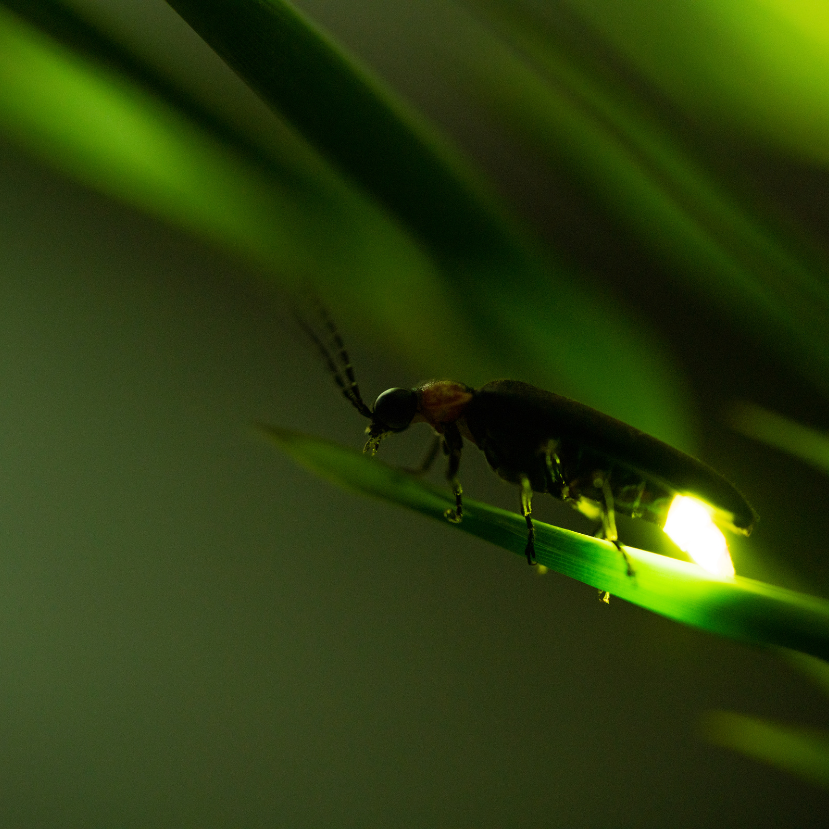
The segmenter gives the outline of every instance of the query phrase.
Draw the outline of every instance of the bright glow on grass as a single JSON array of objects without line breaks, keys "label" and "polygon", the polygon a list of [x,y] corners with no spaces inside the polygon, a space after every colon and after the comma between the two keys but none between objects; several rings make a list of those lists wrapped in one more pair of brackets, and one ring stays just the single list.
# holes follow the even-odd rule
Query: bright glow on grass
[{"label": "bright glow on grass", "polygon": [[724,536],[714,523],[711,516],[711,509],[698,499],[688,496],[676,496],[671,505],[664,527],[664,532],[703,569],[716,575],[728,577],[734,576],[735,572]]}]

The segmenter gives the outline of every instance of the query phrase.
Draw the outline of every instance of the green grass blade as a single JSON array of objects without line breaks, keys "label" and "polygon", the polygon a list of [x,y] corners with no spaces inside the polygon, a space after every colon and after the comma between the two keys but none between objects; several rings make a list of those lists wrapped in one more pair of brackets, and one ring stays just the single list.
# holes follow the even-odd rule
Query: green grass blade
[{"label": "green grass blade", "polygon": [[785,651],[784,654],[788,661],[802,673],[814,682],[825,694],[829,695],[829,664],[825,661],[800,653],[792,651]]},{"label": "green grass blade", "polygon": [[[536,521],[536,558],[543,565],[664,616],[724,636],[754,644],[785,647],[825,659],[829,657],[829,601],[740,577],[728,580],[716,579],[695,565],[645,551],[625,548],[637,573],[634,579],[628,576],[621,556],[613,544]],[[465,499],[465,517],[459,525],[448,524],[443,518],[444,510],[454,504],[450,494],[351,449],[288,430],[270,426],[262,427],[267,436],[297,461],[336,484],[415,510],[445,523],[448,531],[466,531],[523,557],[526,540],[526,524],[520,515]]]}]

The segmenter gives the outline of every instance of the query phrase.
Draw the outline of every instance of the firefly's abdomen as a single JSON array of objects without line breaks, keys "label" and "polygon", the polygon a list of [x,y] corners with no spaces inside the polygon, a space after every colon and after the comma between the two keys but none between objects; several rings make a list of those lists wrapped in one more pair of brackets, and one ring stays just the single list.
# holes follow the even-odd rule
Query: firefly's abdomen
[{"label": "firefly's abdomen", "polygon": [[[716,472],[694,458],[637,429],[577,402],[519,381],[497,380],[475,391],[463,413],[467,429],[477,446],[484,452],[491,467],[504,479],[517,483],[526,474],[534,490],[570,500],[582,498],[602,501],[601,491],[594,484],[595,472],[608,476],[617,512],[662,523],[671,500],[675,494],[694,494],[722,512],[721,520],[739,532],[749,535],[756,521],[756,514],[740,493]],[[553,475],[544,450],[553,451],[559,462]]]}]

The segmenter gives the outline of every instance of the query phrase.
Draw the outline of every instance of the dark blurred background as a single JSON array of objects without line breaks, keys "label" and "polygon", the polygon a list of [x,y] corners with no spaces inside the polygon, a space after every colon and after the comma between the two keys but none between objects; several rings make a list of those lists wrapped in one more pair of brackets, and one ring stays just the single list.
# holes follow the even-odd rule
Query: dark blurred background
[{"label": "dark blurred background", "polygon": [[[551,573],[541,577],[520,559],[416,515],[336,489],[293,465],[255,433],[252,423],[265,421],[361,447],[364,422],[343,400],[291,316],[281,288],[235,256],[63,174],[11,130],[0,139],[0,303],[0,822],[7,826],[475,826],[824,826],[825,793],[783,773],[712,745],[701,738],[700,715],[721,708],[819,728],[829,721],[826,698],[780,656],[706,635],[617,600],[601,605],[595,590]],[[823,429],[828,402],[818,357],[805,369],[798,343],[777,336],[753,310],[666,275],[674,266],[631,236],[596,196],[468,94],[451,63],[477,13],[446,3],[306,0],[301,7],[456,141],[562,264],[638,327],[674,384],[669,396],[682,416],[664,427],[738,485],[762,516],[755,535],[732,546],[738,572],[823,596],[829,588],[825,551],[827,482],[823,473],[732,428],[728,413],[735,402],[747,401]],[[719,99],[703,107],[648,80],[642,66],[575,12],[562,3],[557,22],[568,35],[675,128],[673,138],[705,161],[718,186],[758,205],[767,221],[801,242],[819,279],[825,276],[827,170],[817,154],[785,146],[746,118],[723,126]],[[256,133],[283,128],[164,3],[86,2],[76,7]],[[393,272],[373,296],[349,297],[348,288],[321,273],[318,283],[342,329],[366,397],[454,370],[459,356],[424,358],[366,310],[396,283]],[[518,498],[469,450],[462,471],[469,496],[514,509]],[[383,445],[384,460],[412,464],[427,444],[427,434],[413,431]],[[592,527],[557,503],[537,503],[540,518],[588,532]],[[626,522],[622,533],[633,544],[661,550],[657,531]],[[513,375],[533,381],[532,369],[516,365]],[[521,285],[503,281],[504,292],[521,295]]]}]

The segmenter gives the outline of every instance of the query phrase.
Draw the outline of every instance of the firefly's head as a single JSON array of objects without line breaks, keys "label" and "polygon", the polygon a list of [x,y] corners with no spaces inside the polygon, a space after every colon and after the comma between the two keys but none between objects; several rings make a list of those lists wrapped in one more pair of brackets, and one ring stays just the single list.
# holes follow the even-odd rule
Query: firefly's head
[{"label": "firefly's head", "polygon": [[386,431],[401,432],[408,428],[418,410],[418,396],[416,390],[400,388],[391,388],[379,395],[373,407],[372,426],[376,423],[384,427]]},{"label": "firefly's head", "polygon": [[298,322],[320,352],[334,380],[344,396],[362,415],[371,421],[366,431],[370,437],[363,450],[374,453],[381,440],[389,434],[404,431],[411,423],[418,411],[419,401],[418,392],[412,389],[392,388],[379,395],[372,409],[363,401],[350,359],[338,330],[322,303],[316,300],[317,310],[327,332],[327,337],[321,339],[300,315],[296,315]]},{"label": "firefly's head", "polygon": [[366,430],[369,438],[363,450],[374,454],[383,438],[393,433],[401,432],[408,428],[418,410],[418,395],[415,390],[400,388],[391,388],[379,395],[370,414],[371,420],[370,426]]}]

